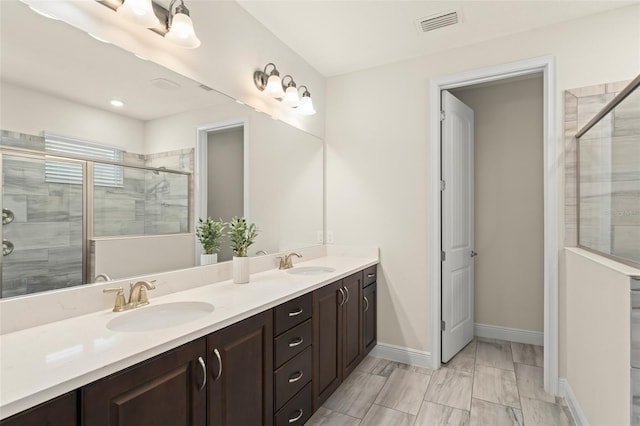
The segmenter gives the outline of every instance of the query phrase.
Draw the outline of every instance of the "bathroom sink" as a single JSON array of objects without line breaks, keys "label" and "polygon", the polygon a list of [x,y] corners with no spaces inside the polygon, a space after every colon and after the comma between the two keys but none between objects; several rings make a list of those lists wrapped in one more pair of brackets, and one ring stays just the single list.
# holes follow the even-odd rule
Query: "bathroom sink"
[{"label": "bathroom sink", "polygon": [[135,309],[119,315],[111,320],[107,324],[107,328],[114,331],[127,332],[137,332],[157,330],[197,320],[210,314],[214,309],[214,305],[204,302],[177,302],[153,305]]},{"label": "bathroom sink", "polygon": [[328,273],[336,271],[332,268],[323,266],[307,266],[305,267],[296,267],[292,269],[287,270],[287,273],[297,275],[316,275]]}]

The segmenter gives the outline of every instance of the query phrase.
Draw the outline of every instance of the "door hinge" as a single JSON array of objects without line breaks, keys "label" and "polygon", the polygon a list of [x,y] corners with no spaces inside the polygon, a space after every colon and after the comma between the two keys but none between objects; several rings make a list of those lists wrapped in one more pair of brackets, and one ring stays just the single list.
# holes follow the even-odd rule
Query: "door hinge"
[{"label": "door hinge", "polygon": [[444,320],[441,320],[441,331],[445,331],[446,327],[446,324]]},{"label": "door hinge", "polygon": [[446,182],[443,180],[441,180],[440,183],[440,191],[444,191],[446,187]]},{"label": "door hinge", "polygon": [[441,261],[445,261],[446,259],[446,253],[445,251],[441,251]]},{"label": "door hinge", "polygon": [[441,110],[440,115],[440,121],[444,121],[445,119],[445,111],[443,110]]}]

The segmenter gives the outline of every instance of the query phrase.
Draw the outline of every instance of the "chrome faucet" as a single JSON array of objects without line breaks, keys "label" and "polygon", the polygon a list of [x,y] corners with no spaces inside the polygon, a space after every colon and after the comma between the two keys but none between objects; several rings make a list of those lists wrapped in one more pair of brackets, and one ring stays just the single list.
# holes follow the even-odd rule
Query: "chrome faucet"
[{"label": "chrome faucet", "polygon": [[280,260],[278,269],[280,269],[280,270],[293,268],[292,258],[295,254],[298,258],[302,258],[301,254],[294,252],[292,252],[286,255],[277,257]]},{"label": "chrome faucet", "polygon": [[130,291],[129,300],[127,303],[124,296],[124,292],[123,287],[103,289],[103,293],[117,293],[113,311],[115,312],[119,312],[135,308],[149,304],[147,293],[147,290],[152,290],[156,288],[154,284],[155,280],[149,281],[139,281],[134,284],[130,282]]}]

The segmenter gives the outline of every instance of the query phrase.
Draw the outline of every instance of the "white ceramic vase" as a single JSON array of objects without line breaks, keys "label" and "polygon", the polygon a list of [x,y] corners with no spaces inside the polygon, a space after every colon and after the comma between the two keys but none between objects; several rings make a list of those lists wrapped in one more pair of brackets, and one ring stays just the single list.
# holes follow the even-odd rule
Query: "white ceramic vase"
[{"label": "white ceramic vase", "polygon": [[233,282],[237,284],[242,284],[249,283],[250,275],[250,257],[239,257],[233,256]]},{"label": "white ceramic vase", "polygon": [[202,266],[214,264],[216,264],[218,260],[218,256],[217,252],[212,254],[201,254],[200,260],[201,258],[200,265]]}]

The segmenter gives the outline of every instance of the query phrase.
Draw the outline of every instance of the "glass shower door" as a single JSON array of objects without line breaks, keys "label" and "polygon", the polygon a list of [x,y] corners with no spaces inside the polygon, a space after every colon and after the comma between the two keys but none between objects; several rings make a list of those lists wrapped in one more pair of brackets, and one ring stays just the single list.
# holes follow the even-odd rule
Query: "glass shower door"
[{"label": "glass shower door", "polygon": [[1,157],[2,177],[2,223],[0,227],[3,244],[3,255],[0,262],[0,291],[3,298],[83,284],[83,228],[83,189],[85,170],[84,162],[80,161],[45,158],[36,155],[2,153]]}]

